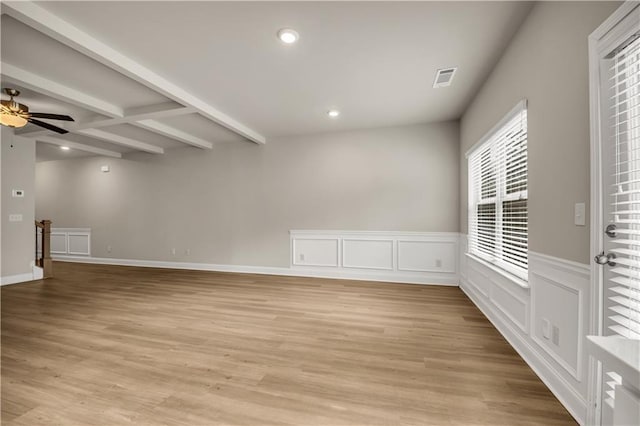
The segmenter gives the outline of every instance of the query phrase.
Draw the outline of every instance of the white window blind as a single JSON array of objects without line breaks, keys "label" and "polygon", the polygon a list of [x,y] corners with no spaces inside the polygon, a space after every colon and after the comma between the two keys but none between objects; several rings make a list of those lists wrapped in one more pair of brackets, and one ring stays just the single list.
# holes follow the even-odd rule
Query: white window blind
[{"label": "white window blind", "polygon": [[469,253],[493,264],[527,281],[528,256],[527,161],[527,117],[526,102],[522,101],[486,136],[467,154],[469,170]]},{"label": "white window blind", "polygon": [[609,70],[610,124],[612,128],[614,156],[615,160],[613,182],[608,199],[612,206],[610,222],[615,224],[617,236],[611,240],[615,247],[611,250],[616,256],[616,266],[611,269],[611,277],[607,282],[607,326],[610,332],[629,338],[640,339],[640,39],[637,39],[614,53],[612,66]]}]

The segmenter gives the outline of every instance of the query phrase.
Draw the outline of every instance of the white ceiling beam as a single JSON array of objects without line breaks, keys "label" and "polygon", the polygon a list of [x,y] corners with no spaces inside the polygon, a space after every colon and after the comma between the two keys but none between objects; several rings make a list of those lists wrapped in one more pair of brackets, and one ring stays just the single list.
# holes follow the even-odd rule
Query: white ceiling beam
[{"label": "white ceiling beam", "polygon": [[213,107],[202,100],[194,96],[147,68],[70,24],[43,8],[31,2],[4,2],[2,6],[4,13],[64,44],[109,67],[167,97],[181,104],[193,107],[202,115],[222,126],[258,144],[263,144],[267,141],[264,136]]},{"label": "white ceiling beam", "polygon": [[7,63],[2,61],[0,70],[3,81],[15,83],[20,86],[65,102],[90,110],[94,112],[112,117],[123,117],[124,113],[123,109],[97,98],[90,96],[83,92],[63,85],[36,74]]},{"label": "white ceiling beam", "polygon": [[142,120],[134,124],[142,128],[185,143],[199,148],[212,149],[213,145],[212,143],[177,129],[154,120]]},{"label": "white ceiling beam", "polygon": [[72,149],[88,152],[104,156],[115,158],[122,158],[122,154],[118,152],[95,147],[88,145],[57,138],[46,136],[41,136],[34,138],[36,141],[59,146],[66,146]]},{"label": "white ceiling beam", "polygon": [[[151,118],[160,118],[175,117],[196,112],[194,107],[187,107],[171,102],[130,109],[126,113],[125,117],[110,118],[82,123],[59,123],[58,126],[72,133],[78,133],[79,130],[94,129],[122,124],[130,124],[195,147],[207,149],[212,149],[214,145],[210,142],[156,121]],[[65,100],[71,103],[71,99],[64,99],[60,93],[53,93],[49,90],[36,84],[30,84],[31,90],[46,94],[57,99]],[[32,138],[50,134],[49,130],[43,130],[38,127],[27,131],[18,131],[19,135]],[[42,83],[45,79],[36,75],[33,81]],[[85,106],[81,100],[73,102],[79,106]],[[21,81],[20,86],[25,87],[29,84]],[[75,89],[67,88],[70,94]]]},{"label": "white ceiling beam", "polygon": [[125,117],[111,118],[102,120],[92,121],[82,123],[78,123],[73,127],[78,129],[106,127],[123,124],[130,124],[135,125],[137,121],[151,119],[155,119],[173,117],[190,114],[197,112],[194,108],[177,105],[172,102],[125,110]]},{"label": "white ceiling beam", "polygon": [[150,144],[104,131],[97,129],[84,129],[75,131],[73,133],[82,135],[131,148],[142,151],[155,154],[163,154],[165,149]]}]

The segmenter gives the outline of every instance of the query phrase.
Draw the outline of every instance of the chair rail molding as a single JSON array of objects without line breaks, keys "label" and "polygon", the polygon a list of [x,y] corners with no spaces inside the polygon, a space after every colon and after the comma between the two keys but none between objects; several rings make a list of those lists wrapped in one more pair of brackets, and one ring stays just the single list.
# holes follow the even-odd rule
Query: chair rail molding
[{"label": "chair rail molding", "polygon": [[[91,256],[91,228],[51,228],[51,254],[54,259],[60,256],[83,256],[87,257]],[[38,242],[37,251],[41,252],[40,242]]]},{"label": "chair rail molding", "polygon": [[358,277],[368,278],[373,280],[425,284],[458,285],[459,279],[459,269],[458,248],[459,234],[455,232],[409,232],[375,231],[323,230],[290,230],[290,269],[306,273],[329,274],[335,277],[349,278]]}]

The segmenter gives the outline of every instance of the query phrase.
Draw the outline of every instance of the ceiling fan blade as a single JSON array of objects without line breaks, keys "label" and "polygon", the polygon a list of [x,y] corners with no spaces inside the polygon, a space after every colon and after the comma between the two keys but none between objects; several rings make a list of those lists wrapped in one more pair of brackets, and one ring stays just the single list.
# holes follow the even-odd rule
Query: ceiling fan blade
[{"label": "ceiling fan blade", "polygon": [[46,113],[36,113],[34,112],[29,114],[31,117],[49,119],[67,121],[73,121],[75,120],[71,117],[67,115],[52,114]]},{"label": "ceiling fan blade", "polygon": [[68,131],[59,127],[31,118],[30,117],[27,121],[38,126],[51,130],[60,134],[64,134],[68,133]]}]

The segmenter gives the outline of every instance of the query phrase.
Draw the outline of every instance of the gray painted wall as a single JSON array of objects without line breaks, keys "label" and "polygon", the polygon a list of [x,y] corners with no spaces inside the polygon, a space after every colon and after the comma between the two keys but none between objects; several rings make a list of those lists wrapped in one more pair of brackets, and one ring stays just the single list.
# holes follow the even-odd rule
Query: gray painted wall
[{"label": "gray painted wall", "polygon": [[541,2],[536,4],[484,85],[461,119],[460,194],[461,203],[460,220],[461,232],[467,233],[467,161],[464,154],[521,99],[528,98],[529,200],[529,250],[583,263],[589,263],[589,227],[573,225],[574,203],[586,201],[589,212],[589,149],[590,143],[589,126],[588,35],[594,30],[619,6],[619,2]]},{"label": "gray painted wall", "polygon": [[[35,257],[35,231],[34,222],[35,200],[35,178],[34,174],[35,166],[35,142],[15,136],[12,129],[2,126],[0,139],[1,151],[1,191],[2,195],[1,214],[1,237],[0,276],[4,277],[22,274],[32,273],[31,263]],[[22,198],[12,198],[12,189],[23,189],[26,195]],[[22,222],[9,222],[9,214],[22,214],[23,218]]]},{"label": "gray painted wall", "polygon": [[[120,160],[97,157],[38,163],[36,169],[37,216],[53,220],[54,227],[92,227],[92,256],[102,257],[266,266],[289,266],[289,229],[383,230],[400,231],[458,231],[459,131],[457,122],[442,123],[278,139],[271,139],[265,147],[247,143],[220,144],[209,150],[182,148],[167,151],[165,155],[136,154]],[[100,165],[110,165],[111,173],[101,173]],[[170,253],[175,246],[176,256]]]}]

